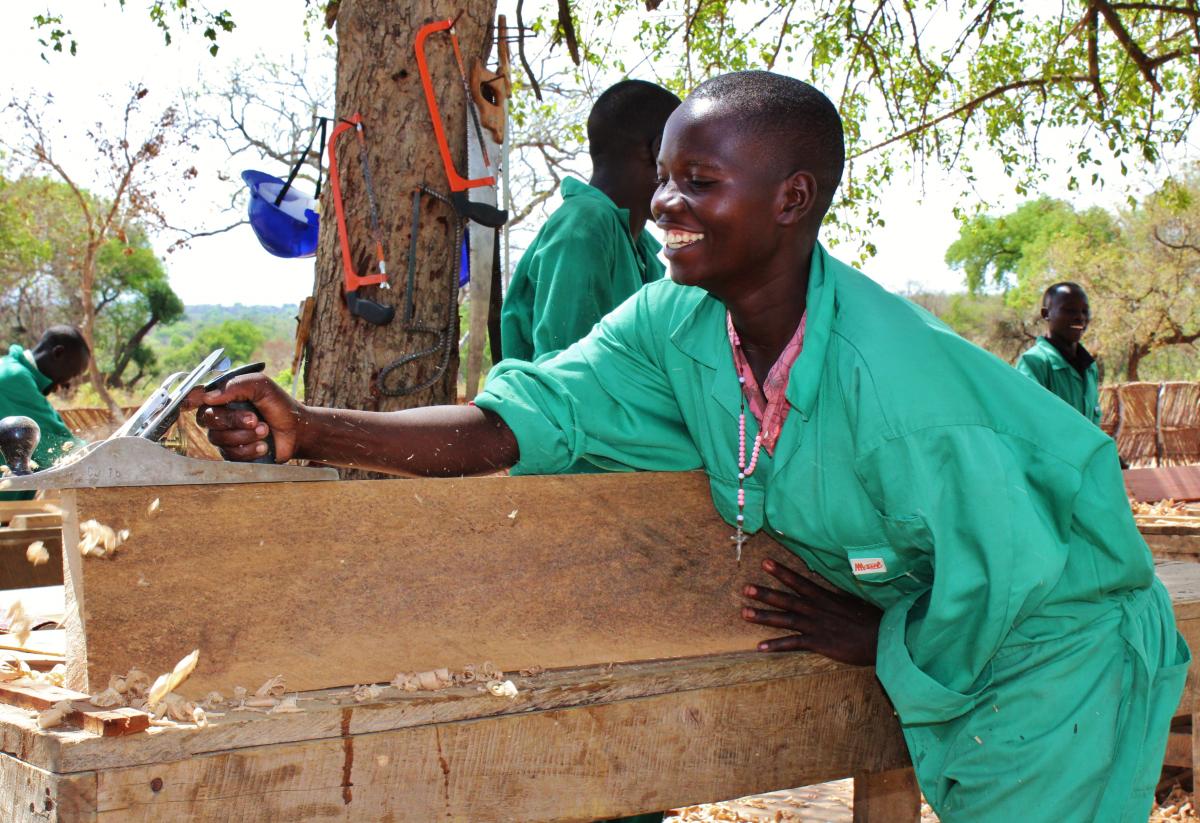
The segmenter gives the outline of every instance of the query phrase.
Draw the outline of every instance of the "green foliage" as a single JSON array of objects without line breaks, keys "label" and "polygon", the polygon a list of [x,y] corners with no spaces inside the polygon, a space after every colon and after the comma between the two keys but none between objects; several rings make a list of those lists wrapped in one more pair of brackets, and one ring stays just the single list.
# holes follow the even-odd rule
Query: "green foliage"
[{"label": "green foliage", "polygon": [[[81,313],[79,278],[87,237],[77,198],[84,197],[91,207],[103,207],[87,192],[74,193],[68,185],[47,178],[27,177],[0,182],[0,322],[12,332],[14,339],[27,343],[34,341],[46,327],[58,323],[80,325]],[[133,222],[99,248],[96,257],[96,278],[93,297],[97,320],[94,335],[97,361],[112,386],[134,381],[153,368],[153,355],[141,341],[155,324],[170,323],[182,316],[184,306],[170,287],[163,263],[155,256],[143,227]],[[128,382],[124,371],[132,364],[139,367],[136,378]]]},{"label": "green foliage", "polygon": [[264,332],[247,320],[232,319],[226,320],[218,325],[205,328],[186,346],[173,350],[163,357],[163,372],[188,371],[212,351],[219,347],[224,348],[225,354],[236,364],[246,363],[266,339]]},{"label": "green foliage", "polygon": [[[166,45],[172,45],[174,27],[199,31],[202,38],[211,42],[209,52],[214,56],[218,53],[219,47],[217,42],[219,34],[232,32],[235,26],[232,14],[229,10],[210,11],[192,0],[147,0],[146,11],[149,18],[161,31]],[[62,53],[65,48],[72,55],[77,54],[78,44],[73,33],[66,25],[64,15],[47,12],[33,15],[33,29],[39,33],[38,41],[43,48],[53,52]],[[129,0],[118,0],[119,8],[123,11]],[[44,50],[41,59],[46,60],[47,56]]]},{"label": "green foliage", "polygon": [[1113,217],[1097,207],[1080,213],[1064,201],[1043,197],[1023,204],[1011,214],[998,217],[978,215],[967,221],[960,230],[960,236],[947,250],[945,259],[950,268],[964,271],[968,291],[978,294],[991,286],[1006,291],[1010,305],[1026,310],[1038,302],[1045,279],[1070,280],[1073,276],[1071,270],[1051,272],[1047,254],[1049,249],[1067,238],[1075,237],[1086,243],[1109,244],[1117,240],[1118,232]]}]

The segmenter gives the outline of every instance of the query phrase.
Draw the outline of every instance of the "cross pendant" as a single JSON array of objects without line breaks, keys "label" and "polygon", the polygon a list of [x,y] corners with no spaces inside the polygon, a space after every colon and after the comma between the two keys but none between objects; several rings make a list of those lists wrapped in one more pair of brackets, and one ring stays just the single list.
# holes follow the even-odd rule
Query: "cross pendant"
[{"label": "cross pendant", "polygon": [[736,543],[736,557],[738,562],[740,563],[742,552],[742,548],[748,539],[740,525],[734,535],[729,538]]}]

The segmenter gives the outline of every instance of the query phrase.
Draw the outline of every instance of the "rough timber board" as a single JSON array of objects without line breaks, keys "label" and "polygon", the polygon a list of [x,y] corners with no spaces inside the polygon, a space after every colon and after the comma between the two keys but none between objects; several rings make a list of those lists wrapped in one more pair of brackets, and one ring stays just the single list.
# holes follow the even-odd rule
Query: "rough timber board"
[{"label": "rough timber board", "polygon": [[[200,648],[200,662],[188,685],[197,694],[243,685],[252,689],[271,676],[283,673],[290,688],[302,690],[389,680],[399,671],[461,666],[490,660],[505,670],[705,655],[748,649],[770,632],[740,620],[741,585],[764,577],[757,564],[769,547],[781,556],[785,550],[761,536],[748,545],[740,567],[735,561],[729,528],[715,516],[704,475],[687,473],[93,489],[64,494],[64,536],[70,545],[73,524],[92,518],[132,534],[113,560],[79,559],[69,551],[66,620],[71,687],[91,691],[80,676],[85,653],[88,682],[101,688],[110,675],[136,665],[153,674],[167,670],[192,649]],[[147,506],[157,497],[161,509],[149,516]],[[83,620],[71,619],[80,601]]]},{"label": "rough timber board", "polygon": [[[863,688],[871,670],[844,669],[806,678],[790,678],[621,701],[615,703],[405,729],[219,752],[166,763],[100,772],[97,785],[98,819],[129,821],[330,820],[359,821],[585,821],[809,783],[906,765],[907,757],[887,704],[876,689]],[[355,708],[343,708],[348,730]]]},{"label": "rough timber board", "polygon": [[5,752],[0,752],[0,809],[4,810],[4,820],[9,823],[90,823],[95,820],[96,773],[61,775],[39,769]]}]

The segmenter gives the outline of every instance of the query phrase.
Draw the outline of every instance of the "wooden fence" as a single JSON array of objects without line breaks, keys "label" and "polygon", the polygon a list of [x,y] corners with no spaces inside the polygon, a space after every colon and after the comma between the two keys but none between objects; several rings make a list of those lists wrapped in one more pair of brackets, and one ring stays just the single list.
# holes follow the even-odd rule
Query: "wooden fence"
[{"label": "wooden fence", "polygon": [[1102,387],[1100,391],[1101,427],[1115,438],[1120,455],[1131,468],[1200,464],[1200,382],[1136,382]]}]

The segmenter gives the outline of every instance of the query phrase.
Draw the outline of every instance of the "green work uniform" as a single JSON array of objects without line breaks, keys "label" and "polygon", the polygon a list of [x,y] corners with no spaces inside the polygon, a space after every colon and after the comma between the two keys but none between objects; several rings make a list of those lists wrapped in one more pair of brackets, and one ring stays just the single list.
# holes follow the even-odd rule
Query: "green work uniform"
[{"label": "green work uniform", "polygon": [[1041,336],[1032,347],[1021,355],[1016,364],[1017,370],[1034,380],[1074,408],[1098,426],[1101,416],[1099,404],[1098,383],[1098,371],[1095,361],[1079,346],[1088,361],[1085,369],[1081,371],[1071,364],[1067,359],[1049,339]]},{"label": "green work uniform", "polygon": [[[33,460],[42,468],[47,468],[64,454],[63,445],[69,442],[74,445],[80,443],[42,392],[52,384],[52,380],[38,369],[30,353],[18,345],[11,345],[8,354],[0,358],[0,418],[15,415],[28,416],[37,423],[41,431],[39,444],[33,455]],[[0,499],[30,499],[33,492],[0,492]]]},{"label": "green work uniform", "polygon": [[[757,469],[745,482],[745,528],[766,531],[829,581],[883,608],[876,670],[899,715],[921,787],[942,821],[1005,822],[1027,818],[1068,821],[1145,821],[1191,655],[1174,627],[1173,611],[1128,507],[1113,441],[994,356],[964,341],[925,311],[893,295],[817,247],[811,265],[804,349],[791,370],[786,395],[792,407],[772,456],[761,452]],[[577,344],[539,363],[501,362],[475,403],[500,415],[515,433],[521,454],[515,472],[551,474],[580,459],[614,470],[706,470],[716,510],[731,524],[736,518],[739,387],[726,333],[724,305],[702,290],[665,281],[648,285]],[[734,560],[732,544],[710,547]],[[746,440],[757,431],[750,416]]]},{"label": "green work uniform", "polygon": [[657,256],[661,246],[647,231],[640,232],[636,240],[631,236],[628,210],[617,207],[603,192],[570,176],[562,182],[563,204],[550,217],[519,261],[505,296],[501,314],[502,357],[529,361],[567,347],[585,335],[602,318],[647,283],[662,278],[665,268]]}]

